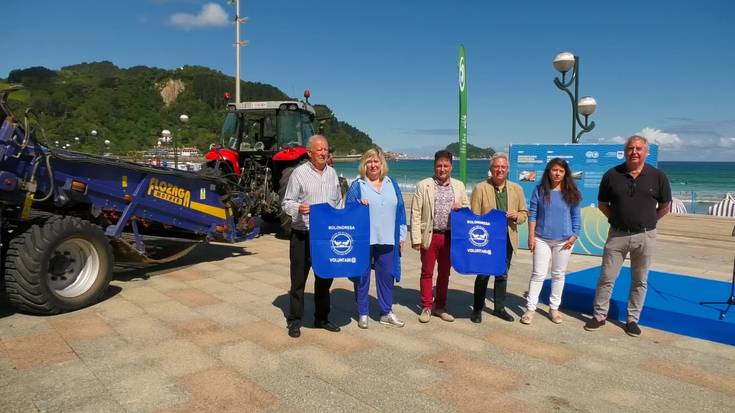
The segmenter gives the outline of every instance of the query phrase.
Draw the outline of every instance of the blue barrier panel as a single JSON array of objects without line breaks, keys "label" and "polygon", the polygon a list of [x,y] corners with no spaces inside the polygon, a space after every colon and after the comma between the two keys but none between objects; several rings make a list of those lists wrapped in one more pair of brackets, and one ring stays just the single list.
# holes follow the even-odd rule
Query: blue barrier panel
[{"label": "blue barrier panel", "polygon": [[[720,320],[721,311],[725,309],[726,305],[699,305],[703,301],[713,301],[724,300],[730,291],[730,283],[664,272],[650,271],[648,279],[648,292],[639,324],[679,334],[728,344],[735,345],[735,308],[724,320]],[[600,272],[600,266],[567,274],[563,295],[561,308],[588,314],[592,313],[594,293]],[[624,266],[616,282],[611,299],[608,319],[626,322],[627,314],[627,301],[630,288],[630,269]],[[551,280],[546,280],[541,296],[547,305]]]}]

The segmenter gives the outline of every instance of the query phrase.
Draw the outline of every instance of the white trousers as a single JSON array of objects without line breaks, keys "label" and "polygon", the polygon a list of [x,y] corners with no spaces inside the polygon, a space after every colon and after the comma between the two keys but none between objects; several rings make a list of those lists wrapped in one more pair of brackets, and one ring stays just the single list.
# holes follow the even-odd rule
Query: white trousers
[{"label": "white trousers", "polygon": [[527,302],[527,309],[530,311],[536,311],[539,296],[551,262],[551,274],[552,280],[550,298],[550,308],[555,310],[559,308],[561,300],[565,279],[566,268],[571,254],[572,249],[561,249],[567,240],[547,240],[536,236],[535,241],[536,242],[533,254],[533,270],[529,284]]}]

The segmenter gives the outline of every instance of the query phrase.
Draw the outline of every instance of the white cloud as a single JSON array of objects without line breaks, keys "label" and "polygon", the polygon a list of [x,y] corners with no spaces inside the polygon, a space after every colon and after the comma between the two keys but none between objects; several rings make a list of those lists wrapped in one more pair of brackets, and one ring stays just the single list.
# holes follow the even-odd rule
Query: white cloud
[{"label": "white cloud", "polygon": [[661,146],[678,147],[682,142],[681,138],[676,134],[663,132],[662,130],[647,127],[640,130],[637,134],[642,136],[649,140],[650,142],[655,143]]},{"label": "white cloud", "polygon": [[717,147],[718,146],[722,148],[735,148],[735,137],[720,137],[719,140]]},{"label": "white cloud", "polygon": [[199,28],[217,26],[225,26],[230,23],[230,19],[224,9],[219,5],[215,3],[207,3],[202,8],[200,12],[196,15],[188,13],[176,13],[170,16],[169,23],[181,29],[188,30],[195,28]]}]

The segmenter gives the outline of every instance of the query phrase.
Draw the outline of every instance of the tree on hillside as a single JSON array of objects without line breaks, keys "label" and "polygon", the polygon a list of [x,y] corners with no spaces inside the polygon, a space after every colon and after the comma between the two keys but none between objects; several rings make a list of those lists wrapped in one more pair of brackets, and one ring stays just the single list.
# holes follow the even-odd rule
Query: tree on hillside
[{"label": "tree on hillside", "polygon": [[[114,153],[120,153],[148,148],[155,144],[164,128],[175,134],[178,144],[197,147],[202,151],[218,140],[225,107],[224,93],[229,92],[234,98],[234,79],[220,72],[201,66],[186,66],[173,70],[135,66],[125,70],[108,61],[68,65],[57,72],[40,66],[10,71],[8,82],[24,83],[27,89],[23,95],[12,94],[9,103],[18,115],[27,107],[33,108],[46,133],[48,143],[57,141],[74,145],[74,149],[93,151],[100,143],[89,134],[95,129],[101,139],[111,140]],[[318,116],[324,120],[324,132],[338,153],[362,152],[374,144],[369,136],[346,122],[339,120],[326,105],[316,105]],[[274,86],[256,82],[241,82],[241,101],[291,100],[286,94]],[[170,80],[180,80],[184,87],[170,106],[164,105],[160,88]],[[186,113],[191,119],[185,126],[180,123],[179,115]],[[80,137],[78,144],[74,137]]]},{"label": "tree on hillside", "polygon": [[[494,155],[496,151],[491,147],[485,148],[481,148],[468,143],[467,146],[467,157],[473,159],[488,159]],[[459,157],[459,145],[456,141],[454,143],[447,145],[445,149],[451,152],[455,157]]]}]

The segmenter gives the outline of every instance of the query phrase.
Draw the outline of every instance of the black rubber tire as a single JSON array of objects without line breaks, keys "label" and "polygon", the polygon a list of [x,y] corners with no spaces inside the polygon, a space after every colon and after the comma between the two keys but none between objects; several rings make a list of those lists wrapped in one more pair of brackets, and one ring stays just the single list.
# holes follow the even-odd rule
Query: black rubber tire
[{"label": "black rubber tire", "polygon": [[[12,238],[9,242],[4,269],[4,275],[7,298],[11,305],[24,312],[36,314],[55,314],[76,310],[97,303],[106,290],[112,278],[113,260],[112,249],[107,238],[99,227],[88,221],[75,217],[54,217],[41,224],[33,225]],[[98,264],[96,272],[91,273],[87,287],[74,296],[60,295],[51,285],[49,270],[51,260],[56,248],[69,240],[81,242],[93,249],[97,256]]]}]

